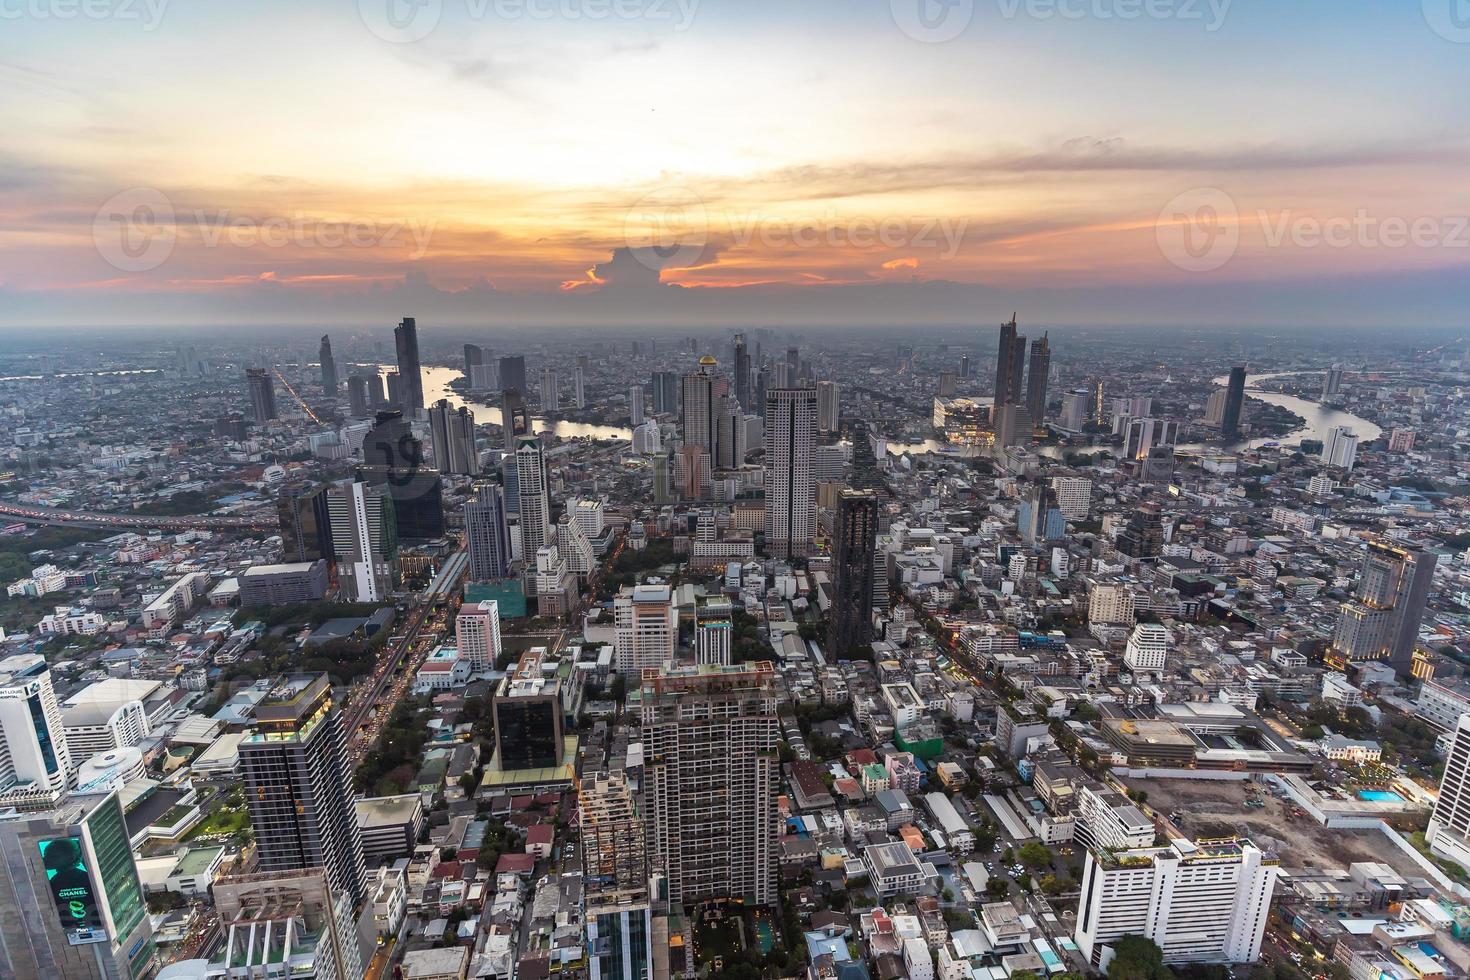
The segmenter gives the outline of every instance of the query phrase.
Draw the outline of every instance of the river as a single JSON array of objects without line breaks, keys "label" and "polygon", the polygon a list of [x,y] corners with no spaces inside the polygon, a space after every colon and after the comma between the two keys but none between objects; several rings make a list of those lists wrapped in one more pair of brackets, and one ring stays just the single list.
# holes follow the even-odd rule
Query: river
[{"label": "river", "polygon": [[[444,367],[422,367],[425,405],[431,406],[441,399],[446,400],[455,408],[467,407],[475,414],[476,422],[502,425],[502,411],[499,405],[488,405],[466,399],[449,384],[463,377],[463,372],[457,369]],[[629,428],[581,423],[564,420],[549,420],[541,416],[532,416],[532,431],[536,433],[549,432],[559,439],[578,439],[583,438],[630,441],[632,436]],[[384,372],[398,370],[395,365],[379,365]]]}]

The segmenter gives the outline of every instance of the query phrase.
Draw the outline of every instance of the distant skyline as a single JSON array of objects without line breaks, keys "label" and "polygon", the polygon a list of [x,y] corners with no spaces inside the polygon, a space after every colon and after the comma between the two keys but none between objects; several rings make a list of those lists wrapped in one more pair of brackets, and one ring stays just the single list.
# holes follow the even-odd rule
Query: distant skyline
[{"label": "distant skyline", "polygon": [[[44,3],[5,19],[0,37],[0,123],[9,137],[0,161],[0,325],[369,325],[415,314],[424,327],[532,324],[579,326],[989,324],[1015,307],[1034,324],[1452,327],[1464,323],[1470,288],[1469,110],[1470,40],[1436,15],[1435,0],[1354,9],[1314,0],[1283,9],[1259,1],[1158,3],[1167,16],[1126,19],[1127,1],[950,0],[778,3],[761,0],[524,0],[369,0],[324,4],[184,5],[159,1],[98,7],[107,16],[61,19]],[[917,3],[939,19],[914,20]]]}]

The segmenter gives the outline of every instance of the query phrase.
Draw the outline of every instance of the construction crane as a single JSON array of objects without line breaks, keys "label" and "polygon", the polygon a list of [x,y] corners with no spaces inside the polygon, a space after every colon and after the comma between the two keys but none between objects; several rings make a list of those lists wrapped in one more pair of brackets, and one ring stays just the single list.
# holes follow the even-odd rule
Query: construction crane
[{"label": "construction crane", "polygon": [[295,390],[279,369],[273,369],[275,375],[294,399],[298,402],[305,413],[316,424],[325,426],[326,424],[321,418],[316,415],[307,403]]}]

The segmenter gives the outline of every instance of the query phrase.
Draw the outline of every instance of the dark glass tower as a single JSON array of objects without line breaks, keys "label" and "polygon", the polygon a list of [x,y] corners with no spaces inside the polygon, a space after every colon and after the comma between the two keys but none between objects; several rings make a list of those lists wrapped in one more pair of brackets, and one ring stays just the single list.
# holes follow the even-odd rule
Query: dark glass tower
[{"label": "dark glass tower", "polygon": [[874,560],[880,501],[879,495],[871,490],[842,490],[838,498],[833,545],[834,567],[833,592],[829,644],[835,655],[856,653],[871,641],[871,625],[874,589]]},{"label": "dark glass tower", "polygon": [[1039,426],[1044,420],[1047,404],[1047,389],[1050,367],[1050,353],[1048,336],[1044,334],[1042,338],[1031,343],[1026,393],[1026,405],[1033,424]]},{"label": "dark glass tower", "polygon": [[288,562],[307,562],[322,559],[334,561],[335,555],[333,547],[326,485],[314,486],[298,484],[284,488],[276,501],[281,531],[284,560]]},{"label": "dark glass tower", "polygon": [[408,413],[425,407],[421,364],[415,318],[406,316],[395,330],[395,343],[399,373],[399,405]]},{"label": "dark glass tower", "polygon": [[468,573],[470,581],[482,582],[505,578],[509,573],[511,550],[503,488],[497,483],[486,481],[476,485],[477,497],[466,504],[464,513],[468,552]]},{"label": "dark glass tower", "polygon": [[363,464],[358,467],[358,478],[371,485],[386,486],[392,498],[399,536],[404,539],[430,540],[443,536],[445,527],[442,503],[442,483],[439,471],[425,464],[422,442],[413,435],[411,427],[400,411],[378,412],[375,425],[365,438],[363,445]]},{"label": "dark glass tower", "polygon": [[323,335],[320,340],[319,355],[322,388],[327,395],[332,396],[337,395],[339,384],[337,370],[333,354],[329,335]]},{"label": "dark glass tower", "polygon": [[517,355],[500,357],[499,362],[499,382],[501,390],[515,390],[519,392],[527,391],[525,364],[524,356]]},{"label": "dark glass tower", "polygon": [[1247,370],[1245,366],[1236,366],[1230,370],[1227,387],[1226,399],[1223,411],[1221,426],[1222,437],[1227,440],[1235,439],[1239,433],[1239,424],[1243,406],[1245,385]]},{"label": "dark glass tower", "polygon": [[1012,320],[1001,325],[997,357],[994,404],[998,407],[1007,404],[1020,403],[1024,395],[1022,386],[1025,366],[1025,337],[1018,334],[1016,317],[1013,312]]},{"label": "dark glass tower", "polygon": [[272,379],[266,368],[249,368],[245,371],[252,419],[257,425],[278,418]]}]

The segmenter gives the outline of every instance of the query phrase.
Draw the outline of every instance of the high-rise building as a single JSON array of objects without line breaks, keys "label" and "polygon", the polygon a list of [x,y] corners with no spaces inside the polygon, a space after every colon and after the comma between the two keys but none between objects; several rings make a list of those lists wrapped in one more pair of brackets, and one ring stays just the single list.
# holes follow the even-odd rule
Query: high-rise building
[{"label": "high-rise building", "polygon": [[477,603],[465,603],[461,605],[456,617],[456,647],[461,657],[469,663],[472,670],[480,671],[494,667],[501,653],[501,638],[499,608],[498,602],[494,600],[484,600]]},{"label": "high-rise building", "polygon": [[551,367],[543,367],[541,375],[540,397],[543,411],[556,411],[560,406],[559,378],[557,371]]},{"label": "high-rise building", "polygon": [[345,481],[327,488],[327,500],[333,552],[337,562],[338,580],[345,599],[356,602],[380,602],[390,596],[398,581],[398,538],[394,504],[387,489],[362,482]]},{"label": "high-rise building", "polygon": [[139,980],[154,973],[155,945],[121,803],[116,792],[71,794],[47,812],[13,815],[0,822],[0,973],[0,977],[30,980]]},{"label": "high-rise building", "polygon": [[1173,447],[1177,441],[1178,423],[1171,420],[1155,418],[1130,418],[1124,434],[1124,458],[1138,460],[1148,458],[1151,449]]},{"label": "high-rise building", "polygon": [[1092,394],[1084,388],[1063,394],[1062,409],[1059,425],[1063,429],[1074,432],[1080,432],[1091,420],[1089,409]]},{"label": "high-rise building", "polygon": [[531,418],[525,402],[522,389],[507,387],[502,390],[502,406],[501,413],[505,452],[513,453],[520,438],[531,435]]},{"label": "high-rise building", "polygon": [[352,417],[357,418],[368,417],[371,413],[371,406],[369,386],[366,378],[358,374],[354,374],[348,378],[347,384],[349,403],[349,411]]},{"label": "high-rise building", "polygon": [[477,345],[468,343],[463,346],[464,372],[465,376],[473,388],[477,368],[482,367],[485,363],[485,351]]},{"label": "high-rise building", "polygon": [[1162,552],[1165,537],[1161,509],[1155,504],[1144,504],[1133,513],[1124,529],[1119,533],[1116,544],[1119,553],[1137,560],[1146,560],[1158,558]]},{"label": "high-rise building", "polygon": [[1329,428],[1324,440],[1320,457],[1325,465],[1351,471],[1355,465],[1359,439],[1351,427],[1339,425]]},{"label": "high-rise building", "polygon": [[1247,371],[1246,366],[1235,366],[1230,369],[1226,390],[1226,396],[1220,424],[1222,437],[1227,440],[1235,439],[1239,434],[1240,420],[1244,402],[1244,393]]},{"label": "high-rise building", "polygon": [[1449,858],[1463,867],[1470,866],[1470,713],[1460,712],[1452,727],[1438,797],[1425,832],[1426,841],[1433,852]]},{"label": "high-rise building", "polygon": [[[359,921],[351,894],[331,885],[326,868],[230,875],[216,880],[209,891],[225,942],[212,961],[193,959],[169,965],[168,980],[218,980],[262,976],[295,976],[339,980],[357,980],[365,975],[373,953],[373,936],[358,928]],[[240,965],[245,964],[269,964],[271,973]]]},{"label": "high-rise building", "polygon": [[953,398],[957,392],[957,377],[956,372],[948,370],[942,370],[939,374],[937,389],[937,395],[941,398]]},{"label": "high-rise building", "polygon": [[1083,875],[1075,938],[1082,956],[1095,967],[1103,967],[1112,955],[1111,945],[1126,936],[1144,936],[1160,946],[1165,962],[1246,963],[1257,962],[1279,868],[1260,849],[1246,839],[1187,840],[1177,837],[1168,846],[1124,851],[1089,851]]},{"label": "high-rise building", "polygon": [[1048,398],[1047,392],[1050,370],[1050,352],[1048,335],[1044,334],[1042,338],[1031,342],[1026,393],[1026,406],[1030,414],[1034,425],[1040,425],[1045,419]]},{"label": "high-rise building", "polygon": [[817,429],[817,393],[812,388],[786,388],[767,390],[765,420],[765,546],[769,555],[788,558],[808,554],[815,533],[815,482],[813,468]]},{"label": "high-rise building", "polygon": [[1017,514],[1018,532],[1026,545],[1035,545],[1064,539],[1066,535],[1066,524],[1052,487],[1047,484],[1032,484],[1018,505]]},{"label": "high-rise building", "polygon": [[967,354],[960,357],[958,371],[960,380],[969,380],[971,376],[972,365],[970,356]]},{"label": "high-rise building", "polygon": [[324,391],[329,397],[337,394],[339,385],[337,369],[333,354],[329,335],[323,335],[320,340],[319,353],[321,384]]},{"label": "high-rise building", "polygon": [[425,407],[422,372],[415,318],[404,317],[394,333],[400,380],[400,399],[398,403],[404,410],[406,415],[412,415]]},{"label": "high-rise building", "polygon": [[1059,477],[1052,478],[1051,485],[1055,494],[1058,508],[1065,519],[1072,520],[1085,520],[1089,514],[1092,488],[1092,480],[1079,477]]},{"label": "high-rise building", "polygon": [[445,535],[445,524],[442,500],[442,482],[439,471],[425,463],[422,441],[414,435],[412,427],[400,410],[378,412],[374,425],[364,438],[362,449],[363,464],[357,467],[357,478],[372,485],[386,487],[393,501],[398,538],[408,540],[433,540]]},{"label": "high-rise building", "polygon": [[829,641],[829,648],[837,655],[862,652],[872,639],[872,619],[874,604],[874,557],[880,510],[880,497],[874,490],[844,490],[838,493],[832,550],[833,556],[833,585]]},{"label": "high-rise building", "polygon": [[734,396],[742,409],[749,410],[754,407],[751,398],[751,362],[745,334],[739,333],[734,336],[733,350]]},{"label": "high-rise building", "polygon": [[255,727],[237,747],[260,871],[277,872],[324,868],[329,888],[346,892],[358,907],[366,897],[366,870],[353,800],[352,774],[341,717],[333,705],[331,686],[325,674],[292,676],[281,681],[255,707]]},{"label": "high-rise building", "polygon": [[818,431],[823,434],[838,432],[840,424],[840,390],[837,382],[821,381],[816,384],[818,408]]},{"label": "high-rise building", "polygon": [[430,410],[429,415],[432,447],[435,465],[441,473],[464,475],[476,475],[480,471],[478,451],[476,446],[474,414],[466,407],[453,408],[447,400],[441,398]]},{"label": "high-rise building", "polygon": [[1219,427],[1223,424],[1225,409],[1229,393],[1227,388],[1221,388],[1212,392],[1206,402],[1206,408],[1204,422],[1208,425]]},{"label": "high-rise building", "polygon": [[1324,375],[1324,382],[1322,392],[1322,400],[1327,400],[1334,397],[1340,393],[1345,369],[1343,364],[1335,361],[1327,370]]},{"label": "high-rise building", "polygon": [[669,901],[691,903],[706,899],[732,898],[756,905],[771,905],[776,899],[777,780],[780,763],[777,751],[780,735],[776,673],[770,662],[723,667],[709,665],[669,669],[648,668],[643,671],[640,707],[645,762],[643,779],[653,864],[666,874]]},{"label": "high-rise building", "polygon": [[678,633],[678,616],[669,585],[641,585],[624,589],[614,600],[614,670],[637,678],[644,668],[660,668],[675,661]]},{"label": "high-rise building", "polygon": [[503,356],[499,359],[498,373],[501,390],[515,390],[524,394],[528,389],[524,355],[513,355]]},{"label": "high-rise building", "polygon": [[696,662],[700,664],[728,665],[731,661],[733,622],[733,608],[727,599],[712,599],[697,605],[695,617]]},{"label": "high-rise building", "polygon": [[20,809],[35,809],[53,804],[64,793],[73,764],[68,747],[62,716],[45,658],[38,654],[16,654],[0,660],[0,749],[0,808],[14,806]]},{"label": "high-rise building", "polygon": [[652,404],[654,414],[673,414],[680,411],[680,379],[677,373],[670,371],[657,371],[652,375]]},{"label": "high-rise building", "polygon": [[269,371],[264,368],[247,368],[245,373],[252,420],[258,425],[278,418],[278,414],[272,381]]},{"label": "high-rise building", "polygon": [[1437,559],[1433,552],[1386,541],[1374,541],[1369,543],[1353,597],[1342,604],[1337,626],[1327,652],[1328,663],[1338,666],[1360,661],[1384,660],[1402,677],[1410,677],[1420,627],[1427,605]]},{"label": "high-rise building", "polygon": [[1016,317],[1013,313],[1012,321],[1001,325],[997,358],[994,403],[997,407],[1012,403],[1022,403],[1025,393],[1023,387],[1026,345],[1024,336],[1018,334]]},{"label": "high-rise building", "polygon": [[588,406],[585,387],[585,368],[579,366],[574,369],[573,382],[573,404],[578,409],[584,409]]},{"label": "high-rise building", "polygon": [[630,428],[636,428],[644,423],[645,416],[644,409],[644,391],[642,385],[634,385],[629,388]]},{"label": "high-rise building", "polygon": [[519,512],[522,553],[529,558],[551,542],[551,512],[548,477],[543,447],[539,439],[533,436],[518,439],[515,455],[518,484]]},{"label": "high-rise building", "polygon": [[728,391],[728,380],[713,371],[717,363],[713,356],[706,355],[700,358],[698,369],[684,376],[681,382],[681,437],[685,446],[699,446],[709,451],[712,457],[716,455],[718,418],[724,411],[724,398]]},{"label": "high-rise building", "polygon": [[556,674],[543,671],[546,649],[539,647],[524,652],[516,665],[503,679],[496,691],[492,705],[495,728],[497,765],[503,771],[553,768],[562,764],[564,755],[563,734],[563,712],[559,680]]},{"label": "high-rise building", "polygon": [[1009,402],[997,406],[994,416],[994,441],[997,446],[1028,445],[1032,440],[1035,427],[1029,411],[1023,403]]},{"label": "high-rise building", "polygon": [[728,393],[716,398],[714,433],[715,445],[711,455],[711,464],[714,469],[734,469],[743,465],[747,451],[746,437],[747,431],[745,418],[736,399]]},{"label": "high-rise building", "polygon": [[582,524],[577,521],[574,514],[569,511],[557,524],[556,535],[556,543],[561,555],[565,559],[568,571],[580,577],[584,581],[597,568],[597,560],[594,547]]},{"label": "high-rise building", "polygon": [[321,559],[335,560],[327,495],[327,485],[294,484],[284,488],[276,500],[282,540],[283,560],[288,563],[313,561]]},{"label": "high-rise building", "polygon": [[476,496],[467,502],[464,509],[465,531],[468,548],[467,574],[470,582],[488,582],[509,576],[512,554],[503,487],[498,483],[486,481],[476,484]]},{"label": "high-rise building", "polygon": [[587,960],[590,980],[651,980],[653,959],[651,890],[644,819],[637,809],[635,799],[623,772],[601,772],[581,782],[578,795],[583,875],[584,920],[587,938]]},{"label": "high-rise building", "polygon": [[1170,641],[1170,634],[1166,627],[1158,623],[1140,623],[1133,628],[1126,643],[1123,663],[1134,673],[1158,673],[1165,669]]}]

